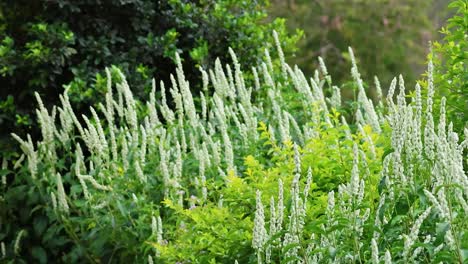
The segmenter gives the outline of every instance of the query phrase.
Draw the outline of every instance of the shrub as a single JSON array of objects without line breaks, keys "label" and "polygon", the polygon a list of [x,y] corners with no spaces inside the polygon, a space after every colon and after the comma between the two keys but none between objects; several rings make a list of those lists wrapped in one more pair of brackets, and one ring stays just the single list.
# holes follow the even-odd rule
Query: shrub
[{"label": "shrub", "polygon": [[447,115],[454,124],[454,130],[459,132],[468,127],[468,71],[467,67],[468,61],[468,46],[467,42],[468,22],[468,1],[452,1],[449,7],[455,10],[455,14],[447,21],[447,25],[441,31],[445,38],[440,42],[435,42],[433,46],[433,53],[429,55],[434,62],[435,71],[434,74],[434,81],[437,87],[434,97],[437,103],[441,101],[442,97],[446,97]]},{"label": "shrub", "polygon": [[[459,144],[457,135],[445,118],[445,100],[441,101],[441,111],[437,130],[434,125],[432,96],[423,107],[419,85],[412,103],[407,104],[403,78],[399,77],[399,93],[395,104],[393,98],[397,83],[394,78],[385,103],[379,101],[377,107],[368,99],[351,50],[352,74],[357,88],[355,121],[350,127],[341,115],[340,88],[334,87],[324,65],[315,77],[307,80],[299,69],[290,67],[284,62],[278,39],[279,66],[267,59],[252,72],[255,81],[250,85],[245,79],[236,55],[230,50],[232,65],[223,66],[218,59],[213,70],[202,72],[203,87],[211,87],[214,94],[202,93],[199,101],[194,100],[180,58],[176,54],[177,70],[169,88],[176,110],[170,110],[166,97],[156,100],[156,82],[146,104],[135,100],[122,73],[114,88],[111,72],[107,71],[107,93],[97,112],[93,107],[89,116],[83,116],[84,126],[79,122],[66,91],[60,98],[62,104],[48,111],[37,94],[39,119],[43,139],[37,142],[14,135],[28,158],[23,165],[5,164],[3,172],[12,170],[30,176],[28,191],[36,193],[39,206],[27,214],[43,213],[45,223],[34,220],[34,229],[23,223],[8,222],[1,234],[6,258],[15,261],[46,261],[50,255],[63,262],[105,262],[120,261],[173,263],[177,261],[201,263],[310,262],[407,262],[416,259],[428,262],[432,260],[463,264],[467,257],[467,177],[463,167],[463,151],[468,145],[467,140]],[[42,244],[35,246],[29,235],[40,233]],[[333,92],[329,99],[325,97],[324,88],[328,85]],[[3,206],[6,215],[15,215],[12,207]],[[432,95],[433,81],[429,76],[428,94]],[[59,248],[49,248],[59,240]],[[15,193],[8,190],[6,200]],[[161,82],[158,86],[164,91],[165,84]]]},{"label": "shrub", "polygon": [[[468,259],[467,250],[468,233],[467,216],[468,211],[466,189],[468,178],[464,170],[464,158],[463,151],[467,146],[468,141],[459,142],[458,134],[454,132],[452,122],[448,126],[445,117],[445,98],[441,102],[440,122],[435,130],[432,110],[433,102],[431,97],[427,98],[427,103],[423,109],[420,86],[416,85],[416,96],[411,105],[405,102],[405,90],[402,77],[396,105],[392,98],[395,85],[391,87],[387,101],[388,113],[385,117],[385,123],[391,126],[391,146],[383,157],[380,180],[375,181],[369,180],[369,173],[357,167],[361,163],[367,164],[366,160],[361,161],[358,147],[354,144],[354,160],[350,179],[328,193],[328,203],[324,213],[314,218],[305,220],[309,210],[306,205],[307,193],[302,194],[297,183],[301,174],[297,174],[290,192],[292,201],[287,208],[291,211],[285,228],[264,233],[258,231],[275,225],[278,221],[275,211],[275,205],[270,205],[270,218],[265,217],[262,211],[268,211],[268,207],[264,207],[258,197],[256,215],[262,220],[256,221],[253,230],[253,241],[262,241],[257,250],[258,259],[269,261],[271,256],[279,256],[272,263],[321,263],[325,262],[344,263],[350,262],[393,263],[433,262],[464,263]],[[429,78],[429,94],[433,93],[433,80]]]}]

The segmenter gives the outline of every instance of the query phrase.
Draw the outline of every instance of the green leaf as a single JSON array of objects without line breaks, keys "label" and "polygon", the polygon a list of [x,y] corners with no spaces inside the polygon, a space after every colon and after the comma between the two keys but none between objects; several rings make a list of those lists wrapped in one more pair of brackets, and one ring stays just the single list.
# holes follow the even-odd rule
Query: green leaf
[{"label": "green leaf", "polygon": [[394,152],[394,149],[392,148],[388,148],[390,149],[385,149],[384,154],[382,156],[382,161],[390,154]]},{"label": "green leaf", "polygon": [[116,203],[119,210],[121,212],[122,216],[126,217],[127,216],[127,212],[125,208],[124,208],[120,202],[121,201],[117,201]]},{"label": "green leaf", "polygon": [[280,263],[293,263],[298,262],[303,260],[297,256],[290,256],[290,257],[283,259],[284,260]]},{"label": "green leaf", "polygon": [[35,232],[38,236],[41,236],[46,228],[48,223],[48,219],[44,216],[39,216],[34,219],[33,227]]},{"label": "green leaf", "polygon": [[442,262],[453,263],[453,260],[456,259],[456,258],[452,252],[445,250],[438,252],[435,258],[433,263],[438,263]]},{"label": "green leaf", "polygon": [[45,250],[41,247],[39,246],[35,246],[37,247],[33,247],[31,251],[31,255],[42,264],[43,263],[47,263],[47,254]]},{"label": "green leaf", "polygon": [[461,249],[461,254],[463,263],[466,263],[468,260],[468,249]]},{"label": "green leaf", "polygon": [[298,243],[290,243],[292,244],[288,244],[285,248],[284,246],[282,249],[283,254],[288,252],[291,249],[295,248],[300,247],[300,244]]},{"label": "green leaf", "polygon": [[442,222],[444,223],[437,223],[436,226],[436,233],[438,237],[442,237],[445,236],[446,232],[448,231],[450,227],[450,223],[446,222]]}]

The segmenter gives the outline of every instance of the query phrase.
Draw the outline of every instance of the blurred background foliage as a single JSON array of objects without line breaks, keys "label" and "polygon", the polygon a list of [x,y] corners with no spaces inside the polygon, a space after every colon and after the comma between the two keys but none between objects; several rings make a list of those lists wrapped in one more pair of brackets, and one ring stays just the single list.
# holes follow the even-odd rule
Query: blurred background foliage
[{"label": "blurred background foliage", "polygon": [[161,1],[143,0],[2,0],[0,4],[0,81],[2,85],[0,92],[0,147],[4,155],[11,156],[15,152],[7,152],[11,147],[10,133],[15,132],[23,136],[26,132],[35,134],[32,123],[34,107],[33,91],[39,92],[49,107],[58,102],[58,95],[67,87],[76,107],[85,111],[103,95],[106,88],[104,68],[112,65],[121,69],[128,78],[136,95],[141,97],[149,91],[152,78],[169,82],[169,75],[174,72],[175,66],[173,62],[175,52],[180,53],[185,67],[187,78],[192,84],[196,84],[200,75],[197,66],[211,67],[217,57],[226,62],[228,47],[232,47],[241,59],[242,66],[249,68],[257,63],[263,52],[265,43],[273,43],[271,33],[274,29],[281,35],[286,54],[291,54],[301,33],[288,35],[282,18],[266,21],[267,14],[266,9],[267,1],[202,0],[198,1],[176,0]]},{"label": "blurred background foliage", "polygon": [[384,88],[388,87],[392,78],[402,73],[410,87],[414,87],[415,81],[425,69],[426,55],[429,51],[429,41],[440,39],[437,30],[448,14],[446,7],[449,1],[445,0],[302,0],[272,0],[270,7],[270,13],[274,16],[281,16],[287,18],[287,24],[290,29],[303,28],[305,37],[299,42],[299,52],[297,58],[291,58],[292,62],[298,64],[307,74],[313,74],[313,70],[318,67],[316,57],[321,56],[324,60],[331,75],[337,81],[349,80],[349,72],[350,66],[348,51],[348,46],[352,47],[359,61],[360,71],[366,81],[372,81],[374,74],[378,76]]}]

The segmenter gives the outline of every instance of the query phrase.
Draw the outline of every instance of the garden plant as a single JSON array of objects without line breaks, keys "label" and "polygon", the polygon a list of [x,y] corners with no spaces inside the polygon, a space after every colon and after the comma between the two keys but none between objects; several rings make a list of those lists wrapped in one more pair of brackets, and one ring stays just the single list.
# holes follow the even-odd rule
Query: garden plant
[{"label": "garden plant", "polygon": [[[454,132],[452,123],[446,118],[445,99],[441,97],[438,114],[434,112],[433,64],[429,60],[426,90],[416,84],[413,94],[407,94],[403,76],[393,79],[387,95],[383,97],[378,79],[373,84],[379,99],[374,102],[367,97],[366,86],[360,76],[353,52],[349,48],[355,100],[351,108],[343,107],[340,88],[334,85],[323,60],[312,78],[306,78],[298,67],[291,67],[285,62],[280,39],[275,31],[275,50],[265,50],[265,60],[251,69],[243,70],[234,51],[230,48],[231,64],[224,64],[217,59],[212,69],[201,69],[202,91],[195,97],[186,78],[180,57],[175,55],[177,68],[169,83],[152,81],[153,87],[145,103],[135,99],[124,75],[118,69],[106,70],[107,93],[96,109],[91,106],[89,115],[77,116],[66,90],[60,97],[60,104],[50,109],[44,107],[40,95],[36,94],[38,105],[36,112],[42,135],[39,141],[13,135],[25,153],[14,163],[5,161],[1,171],[27,175],[33,192],[46,216],[39,222],[35,222],[33,232],[40,233],[44,243],[60,245],[61,252],[55,252],[61,262],[111,263],[115,262],[162,263],[466,263],[468,256],[468,177],[465,171],[468,129],[462,134]],[[29,232],[22,229],[2,235],[1,258],[12,263],[47,262],[49,252],[40,246],[30,247],[22,242]],[[175,108],[170,108],[165,90],[171,94]]]}]

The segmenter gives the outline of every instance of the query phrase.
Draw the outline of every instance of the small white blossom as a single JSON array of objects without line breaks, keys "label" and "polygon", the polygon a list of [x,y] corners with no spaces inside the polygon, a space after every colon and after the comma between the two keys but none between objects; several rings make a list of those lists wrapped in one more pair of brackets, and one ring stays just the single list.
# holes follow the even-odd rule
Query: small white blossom
[{"label": "small white blossom", "polygon": [[432,209],[432,207],[428,207],[416,220],[412,227],[408,236],[405,236],[404,247],[403,256],[406,258],[411,248],[416,241],[418,237],[419,233],[419,230],[423,222],[429,215]]},{"label": "small white blossom", "polygon": [[69,207],[67,202],[66,197],[65,191],[63,186],[62,179],[61,175],[58,172],[56,175],[56,181],[58,197],[58,209],[63,212],[67,214],[68,214],[69,211]]},{"label": "small white blossom", "polygon": [[379,251],[377,243],[375,239],[373,238],[371,241],[372,257],[372,263],[375,264],[379,264]]},{"label": "small white blossom", "polygon": [[264,210],[263,205],[261,199],[261,192],[257,190],[256,195],[256,209],[255,214],[254,225],[252,245],[254,249],[261,252],[267,239],[267,233],[265,227],[265,223]]},{"label": "small white blossom", "polygon": [[2,256],[2,258],[5,258],[6,256],[6,250],[5,243],[2,241],[0,244]]},{"label": "small white blossom", "polygon": [[54,192],[51,192],[50,194],[51,196],[52,208],[55,210],[53,211],[57,210],[57,200]]},{"label": "small white blossom", "polygon": [[392,264],[392,260],[391,255],[389,250],[386,250],[384,258],[384,263],[387,264]]},{"label": "small white blossom", "polygon": [[22,237],[25,231],[23,228],[22,230],[20,230],[15,240],[14,247],[14,253],[18,255],[20,252],[20,245]]}]

